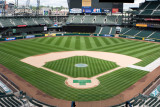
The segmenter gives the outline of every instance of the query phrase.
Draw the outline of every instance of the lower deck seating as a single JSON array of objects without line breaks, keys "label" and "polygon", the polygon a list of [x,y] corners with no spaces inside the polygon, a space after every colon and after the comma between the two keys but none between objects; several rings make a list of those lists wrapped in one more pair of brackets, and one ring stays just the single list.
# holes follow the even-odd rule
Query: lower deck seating
[{"label": "lower deck seating", "polygon": [[134,28],[123,28],[123,29],[120,33],[120,34],[125,35],[132,36],[136,36],[140,37],[149,38],[160,39],[160,32],[159,31],[151,30],[142,29]]},{"label": "lower deck seating", "polygon": [[110,34],[116,34],[116,27],[112,27],[112,30]]},{"label": "lower deck seating", "polygon": [[140,32],[141,30],[133,28],[132,29],[125,33],[123,34],[127,35],[134,36]]},{"label": "lower deck seating", "polygon": [[[129,101],[132,106],[135,107],[144,107],[142,106],[147,107],[160,107],[160,100],[156,97],[147,96],[143,95],[140,95],[134,98]],[[126,105],[126,103],[124,103],[114,106],[111,107],[125,107]]]},{"label": "lower deck seating", "polygon": [[41,102],[35,99],[30,99],[29,102],[34,105],[38,107],[55,107],[57,106],[52,106]]},{"label": "lower deck seating", "polygon": [[3,95],[5,96],[0,96],[0,106],[3,107],[19,107],[25,104],[24,103],[21,99],[20,99],[13,95]]},{"label": "lower deck seating", "polygon": [[142,30],[139,34],[135,35],[138,36],[143,37],[147,37],[151,35],[154,31]]},{"label": "lower deck seating", "polygon": [[54,23],[48,18],[50,17],[40,18],[42,17],[38,18],[40,17],[34,18],[15,18],[11,17],[13,18],[0,18],[0,26],[1,28],[8,27],[15,27],[19,25],[35,26],[38,25],[43,24],[47,25],[51,25]]},{"label": "lower deck seating", "polygon": [[102,34],[110,34],[111,28],[112,27],[103,27],[101,33]]},{"label": "lower deck seating", "polygon": [[96,27],[96,29],[95,33],[98,34],[100,32],[101,28],[102,27]]},{"label": "lower deck seating", "polygon": [[149,37],[152,38],[160,39],[160,32],[157,31],[152,35]]}]

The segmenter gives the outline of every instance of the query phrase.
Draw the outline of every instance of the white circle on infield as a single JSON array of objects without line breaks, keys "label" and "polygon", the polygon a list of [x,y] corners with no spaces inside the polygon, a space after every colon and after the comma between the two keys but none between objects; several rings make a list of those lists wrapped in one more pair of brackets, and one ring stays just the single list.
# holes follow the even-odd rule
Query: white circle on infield
[{"label": "white circle on infield", "polygon": [[79,63],[80,64],[75,64],[75,67],[84,68],[89,66],[87,64]]}]

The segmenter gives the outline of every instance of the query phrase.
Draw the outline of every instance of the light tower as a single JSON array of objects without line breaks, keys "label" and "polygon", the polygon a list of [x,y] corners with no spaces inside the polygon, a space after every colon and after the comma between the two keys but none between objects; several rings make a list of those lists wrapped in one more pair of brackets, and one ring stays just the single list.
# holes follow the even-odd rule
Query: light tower
[{"label": "light tower", "polygon": [[5,12],[6,0],[2,0],[2,15],[5,16]]},{"label": "light tower", "polygon": [[15,8],[18,8],[18,0],[15,0]]},{"label": "light tower", "polygon": [[26,7],[29,7],[30,5],[30,0],[27,0],[26,3]]},{"label": "light tower", "polygon": [[40,0],[37,0],[37,6],[36,11],[36,15],[39,15],[40,4]]}]

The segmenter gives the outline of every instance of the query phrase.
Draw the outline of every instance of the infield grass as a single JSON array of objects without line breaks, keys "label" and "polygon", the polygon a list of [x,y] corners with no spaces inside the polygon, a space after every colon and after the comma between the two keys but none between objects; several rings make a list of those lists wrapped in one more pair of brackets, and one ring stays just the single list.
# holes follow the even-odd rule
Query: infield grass
[{"label": "infield grass", "polygon": [[[108,71],[117,67],[119,66],[116,63],[109,61],[99,59],[86,56],[73,56],[75,57],[71,57],[59,60],[48,62],[43,66],[45,67],[53,70],[67,75],[73,77],[87,77],[89,78],[97,75],[104,72]],[[76,67],[75,64],[86,64],[89,66],[85,67]]]}]

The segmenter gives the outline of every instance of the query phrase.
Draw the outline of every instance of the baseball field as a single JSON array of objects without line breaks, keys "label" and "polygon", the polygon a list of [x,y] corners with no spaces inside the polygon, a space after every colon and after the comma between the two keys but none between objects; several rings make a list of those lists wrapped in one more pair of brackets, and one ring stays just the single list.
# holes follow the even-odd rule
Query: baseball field
[{"label": "baseball field", "polygon": [[[48,37],[31,39],[14,41],[8,42],[0,42],[0,63],[18,75],[31,84],[47,94],[55,98],[67,100],[72,101],[97,101],[107,99],[119,94],[128,88],[135,83],[149,72],[144,70],[136,69],[126,66],[122,66],[114,59],[114,55],[122,55],[127,57],[135,58],[139,62],[132,64],[136,66],[144,67],[151,63],[160,57],[160,45],[155,43],[146,42],[126,39],[116,38],[94,37],[88,37],[72,36],[70,37]],[[78,89],[68,86],[67,86],[65,82],[67,78],[82,78],[80,77],[90,78],[94,77],[99,81],[98,85],[92,88],[82,89]],[[57,53],[69,52],[75,51],[78,52],[82,51],[84,53],[96,51],[97,53],[94,58],[94,55],[88,55],[89,53],[85,56],[83,54],[79,54],[75,53],[74,55],[66,54],[59,54],[62,56],[53,56]],[[31,62],[26,63],[21,60],[28,58],[37,58],[42,56],[47,60],[43,62],[43,66],[38,67],[37,63],[42,60],[34,60]],[[84,85],[89,84],[88,80],[84,81],[78,81],[78,84]],[[45,55],[49,55],[49,53],[53,53],[53,55],[47,59]],[[118,68],[118,69],[107,74],[108,71]],[[102,53],[109,53],[104,56],[101,55]],[[60,59],[56,59],[52,60],[52,56]],[[112,57],[107,55],[113,53]],[[74,66],[78,63],[80,67]],[[104,61],[102,58],[104,57]],[[113,60],[111,60],[113,56]],[[76,80],[73,81],[77,82]]]}]

